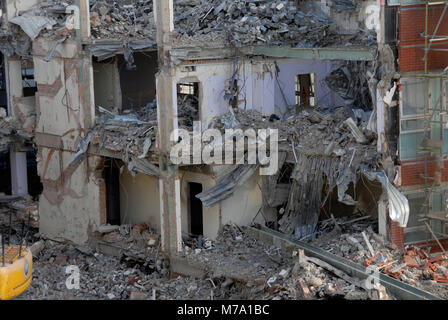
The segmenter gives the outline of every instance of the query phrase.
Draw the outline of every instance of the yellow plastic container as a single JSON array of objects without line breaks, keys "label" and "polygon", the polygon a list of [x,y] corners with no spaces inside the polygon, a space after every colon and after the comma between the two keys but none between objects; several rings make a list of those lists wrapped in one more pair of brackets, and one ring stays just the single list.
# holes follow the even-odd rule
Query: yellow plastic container
[{"label": "yellow plastic container", "polygon": [[21,257],[19,257],[19,246],[12,246],[5,249],[5,265],[4,267],[1,255],[1,247],[0,250],[0,300],[9,300],[15,298],[26,290],[32,281],[32,255],[30,250],[22,247]]}]

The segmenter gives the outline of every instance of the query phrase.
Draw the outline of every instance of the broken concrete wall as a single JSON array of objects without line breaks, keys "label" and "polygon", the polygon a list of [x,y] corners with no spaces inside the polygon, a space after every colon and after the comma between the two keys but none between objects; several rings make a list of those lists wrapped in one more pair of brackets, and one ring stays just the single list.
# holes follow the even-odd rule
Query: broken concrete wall
[{"label": "broken concrete wall", "polygon": [[[177,83],[192,82],[199,82],[199,98],[200,116],[204,127],[207,126],[211,119],[216,116],[227,113],[229,106],[229,101],[224,98],[225,93],[230,84],[234,70],[234,61],[222,61],[220,62],[210,62],[203,64],[194,65],[196,71],[188,71],[184,72],[182,67],[178,68],[176,75],[176,79]],[[272,75],[263,68],[263,63],[250,63],[250,61],[243,61],[237,74],[239,91],[238,104],[241,109],[255,109],[261,112],[269,114],[274,112],[273,104]]]},{"label": "broken concrete wall", "polygon": [[40,221],[40,232],[49,236],[65,238],[80,243],[88,241],[88,231],[104,222],[104,182],[101,176],[101,158],[93,157],[82,161],[80,165],[75,169],[69,165],[78,149],[79,142],[93,122],[94,112],[92,111],[93,105],[88,97],[93,97],[93,82],[90,58],[81,58],[78,54],[78,48],[75,41],[67,41],[56,48],[54,56],[48,63],[44,59],[47,53],[55,44],[51,41],[38,39],[33,42],[35,74],[35,79],[38,89],[36,96],[36,141],[38,148],[38,173],[41,178],[44,189],[39,201]]}]

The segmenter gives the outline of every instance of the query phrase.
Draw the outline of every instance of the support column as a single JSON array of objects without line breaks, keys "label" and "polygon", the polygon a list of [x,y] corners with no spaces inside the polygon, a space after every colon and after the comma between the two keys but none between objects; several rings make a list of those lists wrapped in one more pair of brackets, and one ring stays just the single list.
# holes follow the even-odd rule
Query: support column
[{"label": "support column", "polygon": [[24,196],[28,194],[27,171],[27,163],[26,152],[13,151],[11,148],[10,155],[11,177],[12,190],[12,194],[15,195]]},{"label": "support column", "polygon": [[175,78],[175,68],[172,66],[169,52],[172,42],[172,35],[174,30],[173,15],[173,0],[155,0],[154,5],[155,21],[157,28],[157,41],[159,57],[159,70],[156,87],[157,91],[158,137],[159,161],[161,176],[159,181],[161,226],[162,250],[172,255],[178,252],[182,249],[181,226],[181,219],[180,186],[178,168],[176,165],[172,164],[169,158],[170,151],[173,144],[170,140],[170,135],[178,127],[177,112],[177,94]]},{"label": "support column", "polygon": [[[15,119],[16,119],[14,99],[18,97],[23,97],[22,70],[21,61],[19,57],[15,57],[9,58],[5,56],[4,58],[5,64],[5,77],[7,94],[8,104],[8,115]],[[26,152],[16,151],[13,146],[10,151],[11,182],[12,194],[15,195],[24,196],[28,194],[27,171],[27,165]]]},{"label": "support column", "polygon": [[15,119],[14,104],[14,97],[23,97],[22,71],[21,62],[20,58],[16,57],[10,58],[4,56],[5,66],[5,77],[7,94],[8,102],[8,115]]}]

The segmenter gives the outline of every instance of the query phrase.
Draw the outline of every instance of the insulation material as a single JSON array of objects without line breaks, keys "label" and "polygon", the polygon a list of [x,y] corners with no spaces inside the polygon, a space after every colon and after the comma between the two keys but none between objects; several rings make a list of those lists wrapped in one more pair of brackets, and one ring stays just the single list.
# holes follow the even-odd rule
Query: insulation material
[{"label": "insulation material", "polygon": [[291,176],[293,180],[287,205],[283,216],[279,221],[280,231],[289,234],[294,234],[295,238],[302,239],[310,236],[315,232],[319,216],[321,205],[326,201],[322,197],[322,192],[327,185],[330,192],[334,187],[338,187],[338,201],[350,205],[354,205],[357,203],[346,192],[350,183],[356,185],[361,169],[362,163],[359,161],[355,161],[350,164],[350,158],[310,157],[298,154],[298,163],[297,163]]}]

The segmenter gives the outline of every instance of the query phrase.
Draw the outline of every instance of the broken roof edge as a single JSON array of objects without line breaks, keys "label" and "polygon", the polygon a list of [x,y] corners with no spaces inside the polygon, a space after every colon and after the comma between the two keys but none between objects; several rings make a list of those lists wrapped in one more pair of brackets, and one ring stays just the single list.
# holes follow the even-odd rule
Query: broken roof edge
[{"label": "broken roof edge", "polygon": [[[173,46],[170,50],[171,57],[175,60],[200,60],[233,58],[235,54],[252,55],[257,55],[276,58],[293,58],[309,60],[334,60],[357,61],[374,61],[376,58],[377,46],[365,47],[360,46],[344,47],[327,47],[305,48],[292,48],[288,46],[248,45],[235,47],[229,46],[206,47],[200,46],[191,47]],[[84,41],[83,44],[88,45],[91,50],[93,55],[102,59],[106,59],[116,55],[123,54],[127,47],[135,52],[144,51],[157,51],[157,45],[153,39],[138,39],[127,41],[117,39],[97,40]],[[102,58],[102,56],[107,56],[107,58]]]}]

